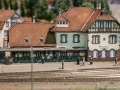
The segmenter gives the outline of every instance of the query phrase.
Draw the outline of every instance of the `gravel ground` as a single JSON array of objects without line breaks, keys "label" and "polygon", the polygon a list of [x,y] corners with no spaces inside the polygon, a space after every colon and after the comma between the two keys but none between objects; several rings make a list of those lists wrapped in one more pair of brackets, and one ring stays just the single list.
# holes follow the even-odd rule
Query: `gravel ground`
[{"label": "gravel ground", "polygon": [[[100,83],[96,82],[73,82],[69,83],[65,82],[60,83],[62,82],[55,83],[57,82],[50,82],[46,83],[48,82],[43,83],[45,82],[42,83],[37,82],[33,83],[34,87],[33,85],[34,90],[90,90],[88,89],[92,90],[90,89],[94,90],[92,89],[96,90],[97,83],[98,83],[98,87],[103,87],[112,88],[110,87],[115,88],[119,88],[118,90],[120,90],[120,85],[119,87],[120,83],[120,82],[98,82]],[[31,90],[31,83],[20,83],[16,82],[12,83],[6,83],[2,82],[4,83],[0,83],[0,89],[3,90]]]}]

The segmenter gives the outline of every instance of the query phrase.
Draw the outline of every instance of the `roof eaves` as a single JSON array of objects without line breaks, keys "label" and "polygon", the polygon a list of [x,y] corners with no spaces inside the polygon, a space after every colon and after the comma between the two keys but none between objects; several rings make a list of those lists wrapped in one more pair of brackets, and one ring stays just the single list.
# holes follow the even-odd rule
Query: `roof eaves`
[{"label": "roof eaves", "polygon": [[20,23],[16,23],[12,25],[8,30],[9,31],[17,24],[18,24]]}]

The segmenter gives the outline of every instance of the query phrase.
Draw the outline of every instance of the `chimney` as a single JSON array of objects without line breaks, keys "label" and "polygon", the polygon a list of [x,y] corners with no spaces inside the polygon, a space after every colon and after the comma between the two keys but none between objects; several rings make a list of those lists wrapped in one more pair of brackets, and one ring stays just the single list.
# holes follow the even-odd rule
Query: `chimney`
[{"label": "chimney", "polygon": [[5,8],[3,5],[2,7],[3,11]]},{"label": "chimney", "polygon": [[35,16],[32,17],[32,22],[35,23]]},{"label": "chimney", "polygon": [[8,9],[8,10],[12,9],[10,7],[10,3]]},{"label": "chimney", "polygon": [[59,15],[61,15],[61,12],[59,12]]}]

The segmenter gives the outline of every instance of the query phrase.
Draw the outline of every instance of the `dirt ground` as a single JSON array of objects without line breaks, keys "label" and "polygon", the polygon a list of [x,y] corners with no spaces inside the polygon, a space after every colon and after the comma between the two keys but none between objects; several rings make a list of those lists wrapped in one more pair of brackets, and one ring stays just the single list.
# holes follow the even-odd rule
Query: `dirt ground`
[{"label": "dirt ground", "polygon": [[[111,87],[113,88],[117,88],[117,90],[118,90],[119,87],[120,89],[120,82],[41,82],[43,83],[39,82],[34,82],[33,85],[33,89],[36,90],[96,90],[96,86],[100,87],[104,87],[111,88]],[[3,82],[1,83],[0,84],[0,90],[31,90],[31,82],[11,82],[9,83]]]}]

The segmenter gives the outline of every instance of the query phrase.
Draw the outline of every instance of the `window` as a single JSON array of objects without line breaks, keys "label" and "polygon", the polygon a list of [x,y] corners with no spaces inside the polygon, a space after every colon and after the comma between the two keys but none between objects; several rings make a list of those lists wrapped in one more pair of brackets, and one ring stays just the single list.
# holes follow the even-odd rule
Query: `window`
[{"label": "window", "polygon": [[6,27],[9,27],[9,22],[6,22]]},{"label": "window", "polygon": [[57,21],[57,24],[59,24],[59,21]]},{"label": "window", "polygon": [[65,24],[65,22],[62,23]]},{"label": "window", "polygon": [[95,50],[93,52],[93,58],[98,58],[98,52],[99,51]]},{"label": "window", "polygon": [[103,21],[99,21],[98,24],[99,29],[100,28],[104,28],[104,22]]},{"label": "window", "polygon": [[99,44],[100,42],[100,36],[98,35],[93,35],[92,38],[92,43],[95,44]]},{"label": "window", "polygon": [[74,34],[73,37],[73,43],[79,43],[80,42],[79,38],[79,34]]},{"label": "window", "polygon": [[106,21],[106,28],[111,28],[112,26],[112,22],[108,21]]},{"label": "window", "polygon": [[15,24],[17,22],[11,22],[11,26]]},{"label": "window", "polygon": [[65,34],[61,34],[61,43],[67,43],[67,35]]},{"label": "window", "polygon": [[115,50],[110,50],[110,57],[115,57]]},{"label": "window", "polygon": [[60,21],[60,24],[62,24],[62,21]]},{"label": "window", "polygon": [[102,50],[101,55],[102,53],[102,58],[105,58],[106,56],[106,51],[104,50]]},{"label": "window", "polygon": [[4,32],[4,36],[7,37],[8,35],[8,30],[5,30]]},{"label": "window", "polygon": [[109,42],[110,44],[114,44],[117,43],[117,36],[115,35],[109,35]]},{"label": "window", "polygon": [[101,12],[101,15],[107,15],[107,12]]},{"label": "window", "polygon": [[44,39],[40,37],[39,42],[44,42]]},{"label": "window", "polygon": [[28,39],[24,39],[24,42],[29,42],[29,40]]}]

